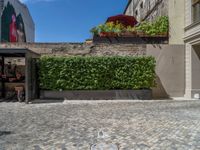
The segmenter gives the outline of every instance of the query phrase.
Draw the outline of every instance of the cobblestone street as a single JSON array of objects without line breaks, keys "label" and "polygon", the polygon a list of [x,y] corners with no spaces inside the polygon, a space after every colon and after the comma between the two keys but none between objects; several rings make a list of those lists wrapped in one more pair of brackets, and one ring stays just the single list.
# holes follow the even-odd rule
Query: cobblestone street
[{"label": "cobblestone street", "polygon": [[[161,149],[168,150],[196,150],[200,149],[200,101],[170,101],[146,101],[108,102],[70,102],[50,104],[29,104],[29,105],[17,103],[0,103],[0,150],[58,150],[90,150],[91,144],[105,143],[116,144],[120,150],[157,150]],[[98,134],[99,132],[103,134],[101,139]]]}]

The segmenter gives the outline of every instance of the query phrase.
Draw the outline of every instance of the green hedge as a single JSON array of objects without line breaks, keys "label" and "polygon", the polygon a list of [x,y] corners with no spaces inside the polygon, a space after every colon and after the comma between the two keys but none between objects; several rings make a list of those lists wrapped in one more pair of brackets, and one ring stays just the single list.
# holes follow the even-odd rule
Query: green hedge
[{"label": "green hedge", "polygon": [[41,89],[48,90],[97,90],[126,89],[137,89],[150,88],[154,86],[155,82],[155,59],[152,57],[122,57],[118,56],[108,57],[49,57],[45,56],[40,58],[39,64],[39,68],[40,83]]}]

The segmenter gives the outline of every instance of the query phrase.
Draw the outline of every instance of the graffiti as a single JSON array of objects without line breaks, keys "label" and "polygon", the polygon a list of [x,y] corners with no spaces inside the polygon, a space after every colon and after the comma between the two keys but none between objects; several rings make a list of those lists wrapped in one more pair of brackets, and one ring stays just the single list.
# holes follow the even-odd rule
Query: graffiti
[{"label": "graffiti", "polygon": [[1,34],[2,39],[0,40],[3,42],[26,42],[25,26],[23,20],[22,15],[20,14],[16,15],[15,9],[14,9],[13,5],[8,2],[6,6],[3,11],[1,18],[2,18],[1,31],[2,31]]}]

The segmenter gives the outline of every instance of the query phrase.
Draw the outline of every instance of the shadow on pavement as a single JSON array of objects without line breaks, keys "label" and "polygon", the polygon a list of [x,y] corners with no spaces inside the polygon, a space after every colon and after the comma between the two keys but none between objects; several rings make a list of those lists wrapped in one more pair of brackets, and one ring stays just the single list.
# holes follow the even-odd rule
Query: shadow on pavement
[{"label": "shadow on pavement", "polygon": [[31,101],[30,104],[40,104],[53,103],[63,103],[65,101],[63,100],[33,100],[35,101]]}]

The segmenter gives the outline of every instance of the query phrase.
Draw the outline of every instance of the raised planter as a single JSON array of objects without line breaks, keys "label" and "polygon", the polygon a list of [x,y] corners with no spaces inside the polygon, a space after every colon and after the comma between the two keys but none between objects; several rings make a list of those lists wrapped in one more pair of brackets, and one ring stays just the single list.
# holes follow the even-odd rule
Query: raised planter
[{"label": "raised planter", "polygon": [[120,36],[123,37],[136,37],[137,35],[137,33],[135,32],[124,32],[120,33]]},{"label": "raised planter", "polygon": [[116,33],[112,32],[101,32],[100,35],[100,37],[117,37],[118,35]]},{"label": "raised planter", "polygon": [[57,99],[76,100],[151,100],[152,98],[152,90],[146,89],[142,89],[144,90],[89,90],[71,91],[50,91],[44,90],[40,91],[40,99]]}]

